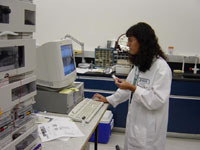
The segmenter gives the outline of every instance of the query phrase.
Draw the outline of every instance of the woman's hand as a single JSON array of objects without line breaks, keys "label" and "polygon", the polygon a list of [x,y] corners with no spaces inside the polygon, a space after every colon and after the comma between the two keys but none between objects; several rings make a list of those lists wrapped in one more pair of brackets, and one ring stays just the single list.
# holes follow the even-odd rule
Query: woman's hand
[{"label": "woman's hand", "polygon": [[92,99],[94,99],[98,101],[105,102],[103,103],[108,103],[107,99],[102,95],[97,93],[93,95]]},{"label": "woman's hand", "polygon": [[133,92],[136,90],[136,86],[133,85],[129,83],[122,79],[116,78],[115,77],[114,81],[118,88],[126,90],[129,90]]}]

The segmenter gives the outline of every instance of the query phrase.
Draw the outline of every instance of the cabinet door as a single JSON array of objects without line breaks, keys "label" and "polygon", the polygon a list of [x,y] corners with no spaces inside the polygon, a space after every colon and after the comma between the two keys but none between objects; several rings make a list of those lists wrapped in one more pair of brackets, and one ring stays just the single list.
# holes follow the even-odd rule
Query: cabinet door
[{"label": "cabinet door", "polygon": [[174,98],[170,98],[169,105],[169,117],[168,128],[168,132],[189,133],[192,134],[200,134],[200,100],[188,99]]}]

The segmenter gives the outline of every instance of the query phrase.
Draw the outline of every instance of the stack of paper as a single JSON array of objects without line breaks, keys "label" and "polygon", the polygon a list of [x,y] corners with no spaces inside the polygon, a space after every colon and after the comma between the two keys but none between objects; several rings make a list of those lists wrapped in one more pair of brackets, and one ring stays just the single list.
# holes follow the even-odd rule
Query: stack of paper
[{"label": "stack of paper", "polygon": [[[72,120],[68,118],[58,117],[54,117],[45,115],[37,114],[38,120],[42,121],[43,120],[46,122],[38,125],[38,129],[39,135],[43,143],[44,142],[50,141],[52,140],[65,137],[65,138],[74,137],[80,137],[85,135],[79,130],[79,129],[74,122],[70,121]],[[40,119],[43,118],[45,119]],[[47,121],[48,119],[48,123]]]}]

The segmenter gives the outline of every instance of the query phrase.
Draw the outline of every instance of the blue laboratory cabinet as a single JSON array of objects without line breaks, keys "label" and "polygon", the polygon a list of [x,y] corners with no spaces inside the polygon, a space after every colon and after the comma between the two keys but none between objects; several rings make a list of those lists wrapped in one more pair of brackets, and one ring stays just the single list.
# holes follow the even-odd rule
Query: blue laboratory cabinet
[{"label": "blue laboratory cabinet", "polygon": [[200,134],[200,80],[198,79],[188,79],[183,78],[177,79],[179,78],[174,78],[172,82],[170,99],[169,102],[169,115],[168,128],[168,132],[186,133],[191,134]]},{"label": "blue laboratory cabinet", "polygon": [[[174,77],[172,81],[171,92],[169,103],[169,115],[168,128],[168,132],[184,133],[195,134],[200,134],[200,79],[189,79],[181,77]],[[115,92],[117,88],[112,79],[110,75],[100,74],[96,74],[78,74],[77,82],[84,82],[84,91],[85,97],[91,98],[95,93],[99,93],[105,96],[110,95]],[[109,109],[113,112],[114,124],[115,127],[125,128],[126,124],[126,117],[128,109],[128,101],[120,104],[114,109],[110,104]],[[118,76],[121,78],[127,78],[124,76]]]}]

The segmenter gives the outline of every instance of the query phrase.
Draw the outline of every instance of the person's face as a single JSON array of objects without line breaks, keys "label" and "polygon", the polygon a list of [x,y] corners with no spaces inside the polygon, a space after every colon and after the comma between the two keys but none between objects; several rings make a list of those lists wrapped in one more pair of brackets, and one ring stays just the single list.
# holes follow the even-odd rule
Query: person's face
[{"label": "person's face", "polygon": [[132,36],[133,37],[128,37],[128,41],[127,46],[130,48],[129,53],[132,55],[134,55],[138,53],[139,49],[139,44],[136,38]]}]

